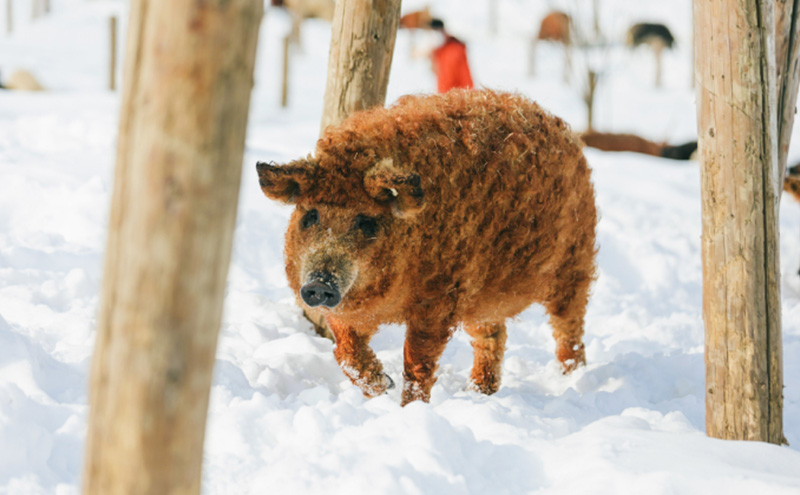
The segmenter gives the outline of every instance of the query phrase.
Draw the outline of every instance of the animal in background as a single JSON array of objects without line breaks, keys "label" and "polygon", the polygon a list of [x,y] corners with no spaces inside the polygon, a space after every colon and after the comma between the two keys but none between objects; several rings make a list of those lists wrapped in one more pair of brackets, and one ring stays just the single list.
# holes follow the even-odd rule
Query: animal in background
[{"label": "animal in background", "polygon": [[[800,202],[800,164],[790,167],[787,171],[788,173],[784,180],[783,190],[791,195],[796,201]],[[800,268],[797,273],[800,275]]]},{"label": "animal in background", "polygon": [[654,54],[656,66],[655,83],[655,87],[661,87],[662,83],[662,53],[665,48],[671,49],[674,45],[675,39],[667,26],[660,23],[636,23],[628,30],[626,38],[626,43],[630,48],[634,49],[645,44],[652,49]]},{"label": "animal in background", "polygon": [[334,0],[271,0],[274,7],[285,7],[290,16],[292,21],[292,25],[289,37],[292,42],[299,45],[301,40],[301,27],[302,23],[305,19],[318,18],[329,22],[333,19],[335,3]]},{"label": "animal in background", "polygon": [[433,19],[433,17],[430,12],[430,8],[426,6],[423,10],[415,11],[402,15],[399,21],[399,29],[423,29],[425,30],[430,29],[430,24]]},{"label": "animal in background", "polygon": [[416,58],[419,54],[416,45],[416,35],[418,30],[427,31],[431,29],[431,22],[433,18],[430,11],[430,8],[426,6],[423,10],[415,11],[402,15],[399,21],[399,29],[408,30],[410,34],[409,37],[410,44],[409,57]]},{"label": "animal in background", "polygon": [[20,91],[44,91],[44,87],[39,82],[32,73],[26,70],[15,70],[8,79],[0,83],[0,89]]},{"label": "animal in background", "polygon": [[536,72],[536,52],[539,41],[547,41],[562,44],[564,51],[563,80],[568,81],[571,68],[571,47],[572,43],[571,34],[571,20],[567,13],[558,11],[554,11],[549,13],[542,19],[539,30],[536,36],[531,37],[529,48],[529,52],[528,75],[533,76]]},{"label": "animal in background", "polygon": [[485,90],[454,90],[442,95],[402,97],[394,106],[355,113],[338,127],[328,127],[318,142],[315,155],[282,165],[259,163],[257,169],[261,188],[268,198],[295,205],[286,236],[286,270],[290,286],[306,307],[321,310],[336,339],[334,354],[345,374],[369,397],[381,394],[394,385],[368,344],[381,323],[406,324],[402,401],[429,400],[439,359],[454,330],[462,327],[473,339],[474,358],[470,387],[489,395],[499,389],[506,338],[506,321],[537,301],[548,311],[556,343],[556,357],[566,373],[585,363],[583,329],[590,284],[595,276],[595,245],[596,213],[590,172],[578,141],[565,123],[522,96]]},{"label": "animal in background", "polygon": [[677,160],[690,160],[693,156],[697,149],[697,141],[692,141],[679,145],[672,146],[667,144],[654,142],[633,134],[605,133],[593,131],[587,131],[580,135],[581,140],[588,146],[605,151],[628,151]]}]

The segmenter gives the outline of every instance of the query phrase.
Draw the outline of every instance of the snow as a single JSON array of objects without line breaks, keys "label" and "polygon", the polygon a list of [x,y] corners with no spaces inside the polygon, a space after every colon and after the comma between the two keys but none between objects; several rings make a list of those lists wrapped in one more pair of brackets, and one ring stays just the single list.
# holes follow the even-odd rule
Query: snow
[{"label": "snow", "polygon": [[[554,345],[544,311],[535,305],[511,322],[500,391],[489,397],[467,390],[472,356],[468,338],[458,333],[444,352],[430,404],[399,406],[401,387],[367,401],[336,364],[330,342],[316,336],[295,305],[283,271],[282,240],[291,209],[264,199],[253,171],[256,160],[286,161],[311,152],[319,129],[330,27],[320,20],[305,23],[302,50],[293,55],[289,109],[279,108],[281,40],[290,27],[285,13],[270,8],[262,26],[237,225],[208,422],[203,475],[205,494],[315,493],[679,494],[798,494],[800,484],[800,206],[787,197],[781,202],[781,256],[785,390],[784,429],[790,446],[716,440],[705,437],[699,170],[697,164],[587,149],[601,218],[598,228],[599,272],[586,320],[587,366],[565,377],[553,358]],[[41,94],[0,92],[0,348],[0,494],[78,494],[87,416],[87,381],[94,338],[114,160],[119,94],[106,90],[108,14],[120,15],[123,38],[127,4],[120,1],[53,0],[53,13],[32,23],[29,0],[16,0],[14,35],[0,35],[0,70],[6,76],[19,67],[31,70],[50,91]],[[633,21],[666,21],[678,39],[675,51],[665,53],[663,89],[653,89],[654,66],[648,51],[614,48],[598,90],[597,128],[677,143],[693,139],[696,131],[694,93],[690,87],[691,1],[604,0],[601,25],[616,42]],[[441,0],[429,3],[455,33],[467,41],[474,77],[480,85],[522,92],[580,129],[586,125],[579,82],[563,83],[559,47],[541,44],[537,78],[527,78],[527,37],[535,30],[547,2],[499,0],[501,33],[491,38],[486,27],[489,1]],[[387,100],[436,87],[427,61],[411,58],[408,32],[399,34]],[[403,327],[389,325],[376,336],[372,345],[396,384],[401,379]],[[405,0],[404,12],[429,2]],[[589,0],[563,1],[563,6],[587,6]],[[791,149],[790,164],[800,159],[800,149]],[[432,41],[418,35],[416,47]]]}]

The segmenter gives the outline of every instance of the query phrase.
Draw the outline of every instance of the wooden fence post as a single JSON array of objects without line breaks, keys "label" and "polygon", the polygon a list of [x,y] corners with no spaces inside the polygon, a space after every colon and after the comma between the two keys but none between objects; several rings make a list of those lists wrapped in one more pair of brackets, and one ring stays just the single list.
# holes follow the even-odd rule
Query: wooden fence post
[{"label": "wooden fence post", "polygon": [[6,30],[8,35],[12,34],[13,30],[13,0],[6,0]]},{"label": "wooden fence post", "polygon": [[90,379],[90,410],[82,493],[89,495],[199,495],[209,392],[234,228],[258,31],[262,18],[263,0],[170,0],[133,0],[129,18],[115,176],[97,338]]},{"label": "wooden fence post", "polygon": [[488,13],[488,30],[489,34],[492,38],[496,37],[498,32],[499,16],[498,10],[499,8],[499,0],[489,0]]},{"label": "wooden fence post", "polygon": [[290,33],[283,38],[283,56],[282,75],[281,98],[281,106],[285,108],[288,106],[289,83],[290,57],[292,34]]},{"label": "wooden fence post", "polygon": [[110,29],[109,34],[109,88],[112,92],[116,90],[117,51],[117,17],[112,15],[109,19],[109,25]]},{"label": "wooden fence post", "polygon": [[[332,24],[332,36],[320,134],[330,125],[337,125],[354,112],[384,105],[391,64],[400,15],[400,0],[340,0],[336,2]],[[321,314],[312,310],[304,313],[319,335],[333,340],[333,336]]]},{"label": "wooden fence post", "polygon": [[353,112],[384,104],[400,12],[400,0],[341,0],[336,2],[332,27],[332,38],[330,50],[321,130],[330,125],[336,125]]},{"label": "wooden fence post", "polygon": [[706,426],[708,435],[720,438],[765,441],[778,444],[784,441],[782,425],[782,373],[781,317],[778,250],[778,204],[782,182],[777,141],[780,134],[775,43],[776,20],[774,8],[779,2],[760,2],[756,0],[694,0],[699,149],[701,160],[703,235],[703,311],[706,330]]}]

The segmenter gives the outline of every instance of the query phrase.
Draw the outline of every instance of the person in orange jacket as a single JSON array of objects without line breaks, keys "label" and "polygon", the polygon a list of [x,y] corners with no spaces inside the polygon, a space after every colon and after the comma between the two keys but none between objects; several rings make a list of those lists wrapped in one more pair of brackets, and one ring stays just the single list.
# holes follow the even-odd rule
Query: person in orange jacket
[{"label": "person in orange jacket", "polygon": [[444,37],[444,43],[434,50],[432,54],[433,68],[437,78],[437,88],[439,93],[444,93],[453,88],[465,88],[470,89],[474,87],[467,59],[466,47],[463,42],[446,32],[443,21],[434,18],[431,22],[431,28],[441,33]]}]

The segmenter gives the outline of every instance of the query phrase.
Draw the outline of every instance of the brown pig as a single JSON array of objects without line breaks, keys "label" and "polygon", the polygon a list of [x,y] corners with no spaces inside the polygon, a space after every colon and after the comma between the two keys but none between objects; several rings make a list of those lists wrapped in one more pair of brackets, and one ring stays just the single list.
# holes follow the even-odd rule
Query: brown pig
[{"label": "brown pig", "polygon": [[317,144],[316,154],[281,166],[259,162],[257,169],[262,190],[272,199],[296,205],[285,239],[286,271],[291,288],[309,308],[322,312],[336,339],[335,356],[346,375],[370,397],[394,386],[368,344],[383,323],[406,324],[402,402],[429,400],[437,362],[453,332],[460,326],[473,338],[474,360],[470,386],[489,395],[499,388],[506,337],[505,321],[537,301],[548,311],[556,342],[556,356],[567,373],[585,362],[582,334],[590,284],[594,277],[596,212],[590,173],[578,142],[566,124],[520,95],[484,90],[455,90],[443,95],[402,97],[394,106],[356,113],[338,127],[329,127]]}]

